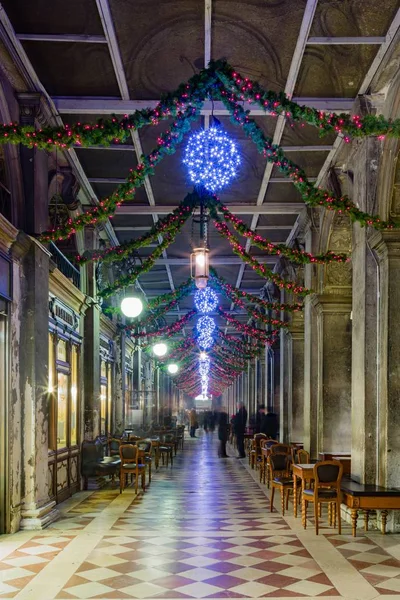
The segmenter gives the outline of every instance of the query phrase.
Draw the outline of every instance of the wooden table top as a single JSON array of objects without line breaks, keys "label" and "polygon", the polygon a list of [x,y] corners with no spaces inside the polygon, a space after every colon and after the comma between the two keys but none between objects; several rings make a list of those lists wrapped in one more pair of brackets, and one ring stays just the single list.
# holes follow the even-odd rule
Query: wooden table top
[{"label": "wooden table top", "polygon": [[300,476],[307,475],[307,478],[309,478],[309,475],[313,473],[314,465],[314,464],[305,463],[301,464],[296,464],[296,463],[292,465],[293,474],[294,472]]}]

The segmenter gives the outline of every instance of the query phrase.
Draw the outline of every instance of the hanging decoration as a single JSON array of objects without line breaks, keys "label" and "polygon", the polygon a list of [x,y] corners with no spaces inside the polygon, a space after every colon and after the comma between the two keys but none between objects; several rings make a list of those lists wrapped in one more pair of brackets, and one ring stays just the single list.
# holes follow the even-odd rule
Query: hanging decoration
[{"label": "hanging decoration", "polygon": [[206,314],[213,312],[216,308],[218,304],[218,295],[209,287],[207,287],[203,290],[197,290],[194,297],[194,304],[199,313]]},{"label": "hanging decoration", "polygon": [[195,315],[197,311],[191,310],[185,315],[181,318],[173,323],[173,324],[160,329],[154,332],[134,332],[135,329],[137,329],[137,324],[131,325],[122,325],[121,328],[127,331],[131,332],[131,337],[135,339],[143,338],[147,338],[164,337],[168,338],[175,335],[180,332]]},{"label": "hanging decoration", "polygon": [[271,302],[244,291],[226,282],[222,277],[218,275],[215,269],[211,269],[210,286],[221,292],[238,307],[242,308],[246,308],[247,304],[245,303],[254,304],[267,311],[297,312],[303,310],[303,304],[299,303],[289,303]]},{"label": "hanging decoration", "polygon": [[[237,175],[237,170],[241,161],[240,156],[235,143],[221,127],[213,125],[207,129],[203,129],[192,134],[189,139],[184,154],[183,163],[187,166],[191,182],[196,186],[200,186],[213,193],[227,186]],[[214,118],[214,122],[218,121]]]},{"label": "hanging decoration", "polygon": [[196,327],[198,333],[197,338],[197,342],[200,349],[205,351],[209,350],[212,346],[214,342],[213,335],[216,325],[214,319],[206,315],[199,318]]},{"label": "hanging decoration", "polygon": [[281,289],[285,289],[299,296],[305,296],[311,293],[311,290],[284,279],[278,274],[269,269],[264,265],[259,263],[256,258],[250,255],[240,243],[236,237],[232,234],[226,224],[220,221],[218,217],[214,219],[214,224],[218,232],[223,237],[228,240],[231,245],[233,252],[239,256],[243,261],[262,277],[272,281]]},{"label": "hanging decoration", "polygon": [[244,221],[232,214],[227,207],[221,204],[216,205],[226,222],[231,224],[236,232],[246,238],[251,240],[252,244],[271,255],[282,256],[295,263],[300,264],[316,263],[319,264],[328,264],[334,262],[341,263],[348,262],[350,259],[346,254],[329,251],[323,254],[314,255],[310,253],[292,248],[284,244],[276,244],[266,239],[259,235],[244,223]]}]

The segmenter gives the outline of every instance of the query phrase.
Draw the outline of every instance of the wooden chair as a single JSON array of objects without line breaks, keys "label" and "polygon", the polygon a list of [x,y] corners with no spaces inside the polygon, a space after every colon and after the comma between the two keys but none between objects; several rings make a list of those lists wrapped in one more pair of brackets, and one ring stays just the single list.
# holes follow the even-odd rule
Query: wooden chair
[{"label": "wooden chair", "polygon": [[341,535],[341,516],[340,512],[341,496],[340,486],[343,473],[343,465],[338,461],[330,460],[332,461],[323,461],[316,464],[313,469],[314,479],[314,489],[304,489],[302,496],[304,521],[303,524],[305,529],[306,527],[308,502],[314,502],[314,507],[315,527],[317,536],[319,532],[319,506],[324,503],[328,503],[328,520],[330,525],[336,527],[336,514],[338,518],[338,534]]},{"label": "wooden chair", "polygon": [[[310,464],[310,454],[305,450],[296,448],[296,447],[292,448],[292,460],[293,464]],[[300,493],[295,501],[297,501],[299,505],[300,504],[301,498],[301,494],[302,493]],[[301,492],[301,485],[297,485],[297,489]],[[301,481],[299,477],[297,477],[297,481]]]},{"label": "wooden chair", "polygon": [[279,443],[274,443],[274,444],[270,446],[270,453],[273,454],[285,454],[290,457],[291,457],[292,452],[291,451],[292,449],[290,445]]},{"label": "wooden chair", "polygon": [[111,438],[108,440],[108,444],[109,456],[119,456],[120,452],[119,451],[122,440],[119,438]]},{"label": "wooden chair", "polygon": [[271,454],[269,457],[269,464],[271,487],[270,512],[273,512],[273,504],[275,489],[279,489],[281,494],[281,501],[282,517],[285,513],[285,503],[288,509],[289,492],[293,490],[293,478],[290,473],[290,461],[287,454]]},{"label": "wooden chair", "polygon": [[249,463],[252,469],[256,468],[261,459],[261,441],[266,440],[267,436],[263,433],[255,434],[253,440],[251,440],[251,448],[249,454]]},{"label": "wooden chair", "polygon": [[269,488],[269,474],[268,457],[270,453],[270,448],[278,443],[278,441],[268,438],[261,441],[260,444],[261,457],[260,468],[260,484],[262,480],[265,485],[266,482]]},{"label": "wooden chair", "polygon": [[176,434],[178,449],[184,450],[184,444],[185,426],[183,425],[177,427],[177,436]]},{"label": "wooden chair", "polygon": [[169,459],[171,462],[171,468],[173,465],[173,458],[175,446],[175,435],[171,433],[167,433],[162,435],[160,440],[160,444],[158,448],[159,456],[160,454],[163,466],[166,463],[167,468],[169,464]]},{"label": "wooden chair", "polygon": [[151,482],[152,466],[152,444],[151,440],[142,440],[137,443],[139,450],[139,462],[145,464],[148,469],[149,475],[149,483]]},{"label": "wooden chair", "polygon": [[138,485],[139,477],[141,477],[141,486],[143,491],[145,491],[145,483],[146,467],[145,463],[140,463],[139,452],[138,446],[130,444],[121,444],[120,449],[120,457],[121,461],[120,472],[120,492],[121,494],[126,485],[126,479],[127,475],[131,475],[131,482],[134,475],[135,479],[135,493],[138,494]]}]

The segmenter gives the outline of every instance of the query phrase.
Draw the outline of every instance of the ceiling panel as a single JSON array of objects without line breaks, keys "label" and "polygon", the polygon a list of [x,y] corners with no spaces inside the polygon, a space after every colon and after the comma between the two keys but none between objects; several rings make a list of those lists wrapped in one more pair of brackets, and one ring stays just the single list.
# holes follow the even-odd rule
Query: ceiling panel
[{"label": "ceiling panel", "polygon": [[29,41],[24,41],[22,44],[42,83],[50,95],[61,96],[119,96],[119,91],[113,67],[107,46],[103,44],[79,43],[61,43]]},{"label": "ceiling panel", "polygon": [[173,2],[161,2],[157,0],[111,0],[110,5],[122,56],[131,98],[136,99],[149,99],[158,98],[161,94],[172,90],[192,76],[198,69],[204,67],[204,3],[197,0],[181,0]]},{"label": "ceiling panel", "polygon": [[398,0],[381,0],[379,3],[374,0],[319,0],[310,34],[312,36],[381,36],[385,35],[399,7]]},{"label": "ceiling panel", "polygon": [[103,30],[97,9],[95,0],[68,0],[67,11],[65,0],[42,0],[36,0],[29,2],[25,0],[2,0],[1,4],[6,11],[17,33],[56,34],[80,34],[103,35]]}]

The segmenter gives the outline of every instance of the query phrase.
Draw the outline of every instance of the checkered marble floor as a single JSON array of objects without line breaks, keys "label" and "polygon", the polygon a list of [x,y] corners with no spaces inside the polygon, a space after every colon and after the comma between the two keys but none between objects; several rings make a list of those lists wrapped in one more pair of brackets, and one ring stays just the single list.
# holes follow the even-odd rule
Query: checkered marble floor
[{"label": "checkered marble floor", "polygon": [[217,435],[205,434],[199,439],[187,439],[184,452],[177,456],[173,468],[160,467],[147,491],[136,496],[130,487],[120,495],[117,489],[78,493],[61,507],[63,517],[44,532],[24,532],[0,538],[0,598],[20,598],[37,600],[102,598],[106,599],[255,598],[321,598],[361,600],[400,598],[400,536],[381,536],[377,531],[352,538],[346,525],[341,536],[324,524],[320,535],[316,537],[312,522],[304,531],[299,518],[293,519],[291,507],[283,519],[278,509],[271,514],[268,508],[267,489],[258,483],[256,473],[249,470],[246,461],[217,459]]}]

